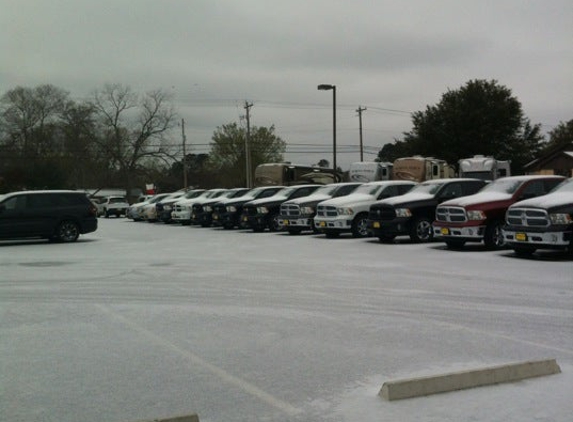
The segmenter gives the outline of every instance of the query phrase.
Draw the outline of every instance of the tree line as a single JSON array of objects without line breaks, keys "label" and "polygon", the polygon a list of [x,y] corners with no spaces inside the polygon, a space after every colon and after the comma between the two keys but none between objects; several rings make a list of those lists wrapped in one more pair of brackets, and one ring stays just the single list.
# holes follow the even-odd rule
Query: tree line
[{"label": "tree line", "polygon": [[[182,188],[184,168],[190,186],[209,187],[234,187],[246,185],[245,157],[247,136],[251,158],[251,173],[259,163],[282,161],[287,143],[276,134],[274,126],[245,128],[236,123],[223,124],[213,131],[210,154],[183,154],[178,117],[169,94],[159,90],[139,94],[126,86],[108,83],[85,100],[74,100],[67,91],[49,84],[33,87],[17,87],[0,96],[0,193],[22,189],[68,188],[116,188],[130,191],[153,181],[163,192]],[[512,172],[520,173],[524,164],[539,156],[545,149],[573,142],[573,120],[560,124],[549,133],[549,141],[545,140],[539,124],[532,124],[524,114],[520,103],[510,90],[494,81],[473,80],[456,90],[448,90],[437,104],[412,114],[412,131],[403,133],[403,138],[384,145],[377,156],[380,161],[392,161],[396,158],[413,155],[434,156],[454,164],[460,159],[478,154],[489,155],[512,162]],[[328,166],[328,160],[320,160],[319,165]]]},{"label": "tree line", "polygon": [[549,149],[573,142],[573,120],[562,122],[550,132],[548,142],[541,131],[541,124],[533,124],[524,114],[521,104],[508,88],[498,84],[496,80],[471,80],[457,90],[448,90],[436,105],[427,106],[424,111],[417,111],[412,114],[413,130],[403,133],[403,139],[397,139],[383,146],[378,155],[380,161],[392,161],[400,157],[415,155],[431,156],[445,160],[451,164],[455,164],[461,159],[480,154],[494,157],[501,160],[510,160],[513,174],[521,174],[525,165]]},{"label": "tree line", "polygon": [[[213,134],[211,154],[184,154],[181,139],[177,139],[178,118],[169,94],[159,90],[138,94],[126,86],[109,84],[93,93],[90,98],[82,101],[73,100],[68,92],[52,85],[42,85],[34,88],[16,87],[0,97],[0,193],[16,190],[62,188],[78,189],[119,188],[128,192],[152,182],[163,191],[174,191],[183,186],[183,168],[187,171],[189,185],[207,188],[244,186],[246,177],[244,162],[246,130],[234,122],[217,128]],[[281,161],[286,143],[274,134],[274,127],[267,128],[254,126],[248,132],[253,168],[262,162]]]}]

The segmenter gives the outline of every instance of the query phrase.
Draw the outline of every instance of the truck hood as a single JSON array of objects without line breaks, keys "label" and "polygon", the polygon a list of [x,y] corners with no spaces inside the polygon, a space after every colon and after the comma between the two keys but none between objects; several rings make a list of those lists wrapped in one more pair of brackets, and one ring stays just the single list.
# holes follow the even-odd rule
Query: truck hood
[{"label": "truck hood", "polygon": [[549,209],[562,206],[563,205],[568,205],[573,204],[573,192],[554,192],[541,196],[517,202],[511,206],[514,207],[532,207],[536,208]]},{"label": "truck hood", "polygon": [[286,201],[288,199],[285,195],[281,195],[277,194],[270,197],[253,200],[248,202],[249,205],[257,206],[259,205],[271,203],[282,202]]},{"label": "truck hood", "polygon": [[296,204],[298,205],[310,203],[316,203],[328,200],[331,198],[331,195],[323,194],[311,194],[311,195],[304,197],[298,198],[291,200],[285,202],[285,204]]},{"label": "truck hood", "polygon": [[512,200],[512,194],[501,192],[478,192],[478,193],[471,195],[450,200],[444,202],[440,205],[456,206],[465,207],[477,205],[486,203],[490,203],[508,201]]},{"label": "truck hood", "polygon": [[414,193],[409,193],[382,200],[380,203],[392,205],[396,205],[405,203],[416,202],[429,201],[435,199],[434,195],[427,193],[420,193],[412,192]]},{"label": "truck hood", "polygon": [[350,194],[346,196],[335,198],[329,199],[320,203],[321,205],[334,206],[336,207],[353,205],[364,202],[371,202],[377,199],[373,196],[368,194],[360,193],[356,193],[354,194]]}]

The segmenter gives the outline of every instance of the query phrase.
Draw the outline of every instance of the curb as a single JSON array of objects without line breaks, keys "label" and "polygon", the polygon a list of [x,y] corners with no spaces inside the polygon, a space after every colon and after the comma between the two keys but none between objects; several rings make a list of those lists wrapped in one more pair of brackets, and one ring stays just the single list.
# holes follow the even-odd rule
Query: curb
[{"label": "curb", "polygon": [[453,391],[495,384],[517,381],[529,378],[561,373],[561,371],[555,359],[547,359],[549,360],[531,361],[501,365],[474,370],[470,370],[432,376],[407,379],[385,382],[380,390],[379,395],[390,401]]},{"label": "curb", "polygon": [[190,414],[192,415],[181,416],[164,419],[157,419],[142,421],[138,421],[141,422],[199,422],[199,419],[197,414]]}]

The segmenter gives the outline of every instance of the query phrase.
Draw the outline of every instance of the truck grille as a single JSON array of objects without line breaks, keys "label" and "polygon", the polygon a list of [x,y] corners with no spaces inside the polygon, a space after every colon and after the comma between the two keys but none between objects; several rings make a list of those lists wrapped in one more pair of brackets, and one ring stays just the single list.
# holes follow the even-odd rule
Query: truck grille
[{"label": "truck grille", "polygon": [[215,213],[222,214],[226,212],[226,205],[224,204],[216,204],[213,208],[213,210]]},{"label": "truck grille", "polygon": [[386,221],[393,220],[396,218],[395,208],[393,206],[385,205],[374,205],[370,207],[369,216],[369,220],[388,220]]},{"label": "truck grille", "polygon": [[317,209],[317,216],[320,217],[336,217],[338,214],[335,206],[327,206],[319,205]]},{"label": "truck grille", "polygon": [[550,225],[550,221],[548,213],[544,210],[533,209],[523,208],[513,208],[508,210],[507,217],[507,223],[511,225],[530,227],[546,227]]},{"label": "truck grille", "polygon": [[282,204],[280,210],[280,215],[285,216],[297,217],[300,216],[300,206],[295,204]]},{"label": "truck grille", "polygon": [[467,221],[466,213],[464,208],[456,207],[451,207],[444,206],[436,208],[436,220],[444,222],[449,222],[462,223]]},{"label": "truck grille", "polygon": [[247,215],[248,216],[254,216],[257,214],[256,207],[252,206],[245,206],[243,209],[243,214]]},{"label": "truck grille", "polygon": [[181,212],[186,210],[186,207],[181,205],[175,205],[173,208],[173,210],[177,212]]}]

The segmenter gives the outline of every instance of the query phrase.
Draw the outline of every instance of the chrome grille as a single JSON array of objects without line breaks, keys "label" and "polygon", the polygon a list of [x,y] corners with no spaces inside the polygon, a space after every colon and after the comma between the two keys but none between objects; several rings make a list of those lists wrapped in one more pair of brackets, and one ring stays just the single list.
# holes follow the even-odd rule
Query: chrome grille
[{"label": "chrome grille", "polygon": [[336,217],[338,214],[335,206],[331,206],[319,205],[317,208],[317,216],[320,217]]},{"label": "chrome grille", "polygon": [[524,208],[512,208],[508,210],[506,219],[508,224],[513,225],[529,227],[546,227],[550,225],[550,220],[548,214],[545,210],[532,209]]},{"label": "chrome grille", "polygon": [[443,206],[437,208],[436,213],[436,220],[440,221],[449,222],[461,223],[467,221],[466,213],[464,208],[456,207],[451,207]]},{"label": "chrome grille", "polygon": [[300,216],[300,206],[296,204],[282,204],[280,210],[280,215],[285,216],[297,217]]}]

